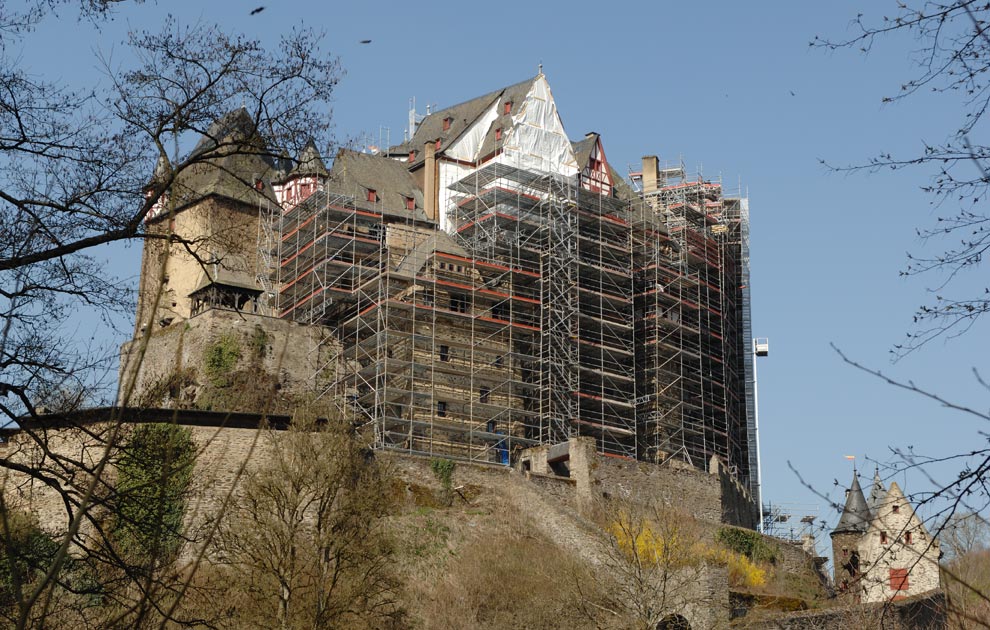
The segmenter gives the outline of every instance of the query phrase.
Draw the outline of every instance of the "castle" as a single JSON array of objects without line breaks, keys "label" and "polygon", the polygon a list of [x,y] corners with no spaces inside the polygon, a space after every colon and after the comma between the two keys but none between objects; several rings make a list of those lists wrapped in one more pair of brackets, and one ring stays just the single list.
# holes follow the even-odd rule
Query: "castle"
[{"label": "castle", "polygon": [[682,166],[666,167],[650,155],[627,183],[609,163],[597,132],[572,142],[566,135],[545,75],[415,118],[406,142],[374,154],[341,149],[329,169],[312,143],[293,161],[266,145],[243,110],[218,121],[194,151],[212,150],[221,156],[182,173],[147,222],[148,231],[182,236],[188,243],[145,242],[135,339],[152,326],[146,361],[137,369],[136,341],[124,346],[121,383],[134,383],[134,399],[153,406],[224,408],[215,398],[204,404],[204,381],[188,369],[216,336],[259,329],[272,346],[264,364],[280,394],[303,389],[335,401],[374,425],[377,447],[507,465],[525,448],[563,442],[575,435],[592,437],[600,454],[656,463],[677,459],[704,471],[714,455],[759,500],[750,342],[747,199],[724,196],[720,182],[688,175]]},{"label": "castle", "polygon": [[940,553],[938,541],[930,535],[895,481],[886,489],[876,470],[868,499],[864,494],[854,470],[853,480],[846,494],[846,500],[843,512],[838,523],[831,533],[836,588],[841,593],[846,593],[861,602],[888,602],[935,590],[940,587],[939,557]]}]

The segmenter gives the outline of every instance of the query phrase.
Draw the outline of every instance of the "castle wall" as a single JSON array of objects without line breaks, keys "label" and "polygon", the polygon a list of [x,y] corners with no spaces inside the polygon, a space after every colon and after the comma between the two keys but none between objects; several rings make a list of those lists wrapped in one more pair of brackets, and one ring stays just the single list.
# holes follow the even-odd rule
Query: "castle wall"
[{"label": "castle wall", "polygon": [[[301,395],[327,383],[335,377],[336,363],[333,359],[339,352],[335,338],[323,327],[302,325],[286,320],[234,311],[211,309],[186,320],[181,324],[153,330],[143,360],[139,363],[140,337],[122,346],[121,360],[119,404],[123,404],[126,385],[136,371],[134,390],[129,399],[129,405],[183,408],[207,407],[205,395],[210,384],[205,365],[205,358],[209,348],[225,337],[234,341],[241,355],[232,371],[247,372],[257,378],[259,386],[272,386],[281,399]],[[325,367],[327,374],[313,378]],[[257,411],[261,408],[242,411]]]},{"label": "castle wall", "polygon": [[[568,467],[570,476],[575,482],[579,504],[587,507],[603,499],[617,499],[635,502],[655,501],[687,512],[699,520],[715,523],[721,523],[754,529],[752,502],[745,488],[729,475],[723,466],[716,464],[708,474],[676,459],[661,465],[598,455],[592,438],[572,438],[568,444]],[[544,474],[552,473],[547,460],[552,449],[561,447],[543,446],[525,450],[521,457],[533,472]]]}]

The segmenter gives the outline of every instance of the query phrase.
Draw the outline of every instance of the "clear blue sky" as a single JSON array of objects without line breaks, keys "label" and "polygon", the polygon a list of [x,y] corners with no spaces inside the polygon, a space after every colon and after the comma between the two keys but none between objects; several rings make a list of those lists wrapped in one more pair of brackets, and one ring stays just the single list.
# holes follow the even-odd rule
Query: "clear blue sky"
[{"label": "clear blue sky", "polygon": [[[853,51],[829,53],[807,46],[815,35],[843,37],[858,11],[895,12],[895,2],[701,2],[569,3],[564,11],[536,2],[414,4],[405,2],[270,2],[258,16],[248,13],[268,0],[245,2],[167,2],[123,7],[114,22],[98,33],[71,18],[44,26],[22,54],[34,69],[83,86],[100,80],[93,50],[110,51],[126,67],[128,51],[121,45],[125,28],[151,28],[169,11],[183,22],[215,21],[268,42],[301,22],[326,30],[326,46],[339,55],[346,70],[333,111],[338,138],[378,137],[380,127],[390,127],[392,143],[401,142],[409,97],[444,107],[532,76],[542,62],[568,133],[576,139],[588,131],[601,132],[607,157],[621,173],[646,153],[703,166],[707,177],[722,176],[728,189],[740,181],[751,197],[754,333],[771,338],[771,355],[759,362],[764,497],[775,502],[818,503],[826,515],[825,503],[803,488],[788,466],[789,461],[816,487],[831,491],[833,477],[847,484],[851,473],[845,454],[891,460],[888,446],[909,446],[932,456],[959,451],[986,440],[976,432],[988,429],[923,399],[892,388],[844,364],[828,345],[834,343],[855,359],[959,401],[987,409],[987,394],[973,379],[971,368],[985,368],[989,321],[953,343],[937,342],[891,366],[887,352],[910,329],[912,312],[936,279],[899,278],[907,251],[922,248],[914,229],[934,222],[935,212],[919,188],[930,176],[924,171],[847,175],[829,173],[818,158],[837,164],[861,162],[880,151],[919,153],[922,139],[942,141],[959,115],[957,103],[924,95],[894,106],[880,103],[909,77],[912,41],[900,38],[882,42],[868,57]],[[114,253],[110,266],[136,287],[137,247]],[[925,477],[910,473],[896,478],[909,492],[927,489]]]}]

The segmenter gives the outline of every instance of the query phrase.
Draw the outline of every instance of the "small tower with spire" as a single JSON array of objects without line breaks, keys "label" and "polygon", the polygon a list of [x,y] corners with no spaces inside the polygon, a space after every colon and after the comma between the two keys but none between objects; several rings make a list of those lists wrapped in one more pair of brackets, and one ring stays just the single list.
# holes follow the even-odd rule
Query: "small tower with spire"
[{"label": "small tower with spire", "polygon": [[836,588],[841,592],[847,591],[860,577],[862,573],[860,550],[860,542],[869,527],[871,516],[867,500],[860,485],[857,471],[854,467],[852,484],[846,492],[845,506],[839,521],[835,528],[830,534],[832,541],[834,575]]},{"label": "small tower with spire", "polygon": [[[279,204],[286,210],[297,205],[319,189],[327,180],[329,173],[321,157],[314,141],[310,139],[303,148],[295,162],[295,166],[281,174],[273,184],[274,191]],[[280,163],[287,161],[287,156],[280,159]]]}]

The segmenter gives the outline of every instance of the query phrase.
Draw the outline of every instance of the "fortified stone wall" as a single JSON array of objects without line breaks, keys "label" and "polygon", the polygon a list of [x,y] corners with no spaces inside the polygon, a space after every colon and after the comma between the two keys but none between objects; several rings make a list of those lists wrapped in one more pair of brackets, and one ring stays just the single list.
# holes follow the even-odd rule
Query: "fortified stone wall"
[{"label": "fortified stone wall", "polygon": [[[714,459],[709,474],[676,460],[660,465],[602,456],[596,452],[591,438],[574,438],[569,441],[567,448],[567,466],[571,478],[575,480],[579,501],[594,502],[604,499],[640,500],[644,497],[687,511],[700,520],[755,529],[753,505],[747,490],[733,478],[723,466]],[[552,470],[547,458],[554,459],[553,451],[562,446],[548,446],[529,449],[522,456],[523,461],[528,461],[531,471],[548,474]]]},{"label": "fortified stone wall", "polygon": [[[138,358],[142,339],[131,340],[122,347],[119,404],[123,404],[126,387],[133,374],[137,373],[134,389],[128,400],[129,406],[177,408],[230,409],[241,411],[279,410],[279,402],[304,395],[327,384],[334,378],[339,345],[327,328],[301,325],[287,320],[234,311],[210,309],[179,324],[152,331],[143,359]],[[220,374],[211,374],[206,365],[208,351],[222,341],[236,348],[239,358]],[[224,406],[224,388],[242,385],[248,396],[239,396],[229,391],[231,406]],[[250,409],[253,402],[260,405]]]},{"label": "fortified stone wall", "polygon": [[948,627],[945,612],[945,594],[940,590],[891,604],[873,604],[853,605],[825,610],[783,614],[770,618],[763,617],[751,620],[737,619],[732,625],[740,630],[824,630],[836,628],[857,628],[881,630],[943,630]]}]

